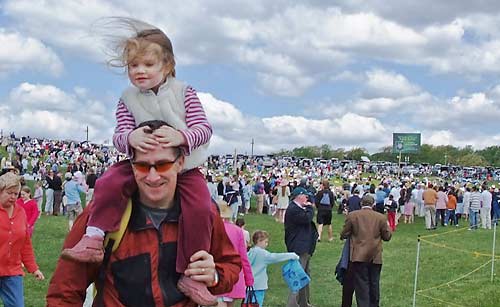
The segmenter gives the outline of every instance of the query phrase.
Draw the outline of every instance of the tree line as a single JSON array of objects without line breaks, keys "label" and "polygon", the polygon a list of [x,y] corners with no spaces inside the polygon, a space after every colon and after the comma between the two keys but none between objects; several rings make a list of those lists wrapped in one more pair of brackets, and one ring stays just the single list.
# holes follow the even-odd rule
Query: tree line
[{"label": "tree line", "polygon": [[[467,166],[489,166],[500,167],[500,146],[492,146],[479,150],[475,150],[469,145],[462,148],[449,145],[436,146],[427,144],[422,144],[419,153],[411,154],[402,154],[402,162],[407,156],[410,163],[422,163],[437,164],[435,163],[445,164]],[[392,146],[388,146],[381,148],[379,152],[370,155],[364,147],[357,147],[350,149],[339,148],[333,149],[329,144],[324,144],[320,146],[304,146],[295,148],[291,150],[285,150],[283,149],[273,154],[280,156],[291,156],[309,158],[319,157],[325,159],[337,158],[338,159],[361,160],[361,156],[366,156],[372,161],[381,161],[398,162],[399,158],[398,154],[392,152]]]}]

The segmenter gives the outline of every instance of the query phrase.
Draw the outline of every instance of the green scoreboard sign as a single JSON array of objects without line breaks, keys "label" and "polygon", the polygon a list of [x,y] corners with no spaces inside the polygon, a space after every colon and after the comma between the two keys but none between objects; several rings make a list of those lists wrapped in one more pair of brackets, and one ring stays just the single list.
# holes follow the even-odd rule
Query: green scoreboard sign
[{"label": "green scoreboard sign", "polygon": [[393,133],[393,153],[417,153],[420,151],[421,141],[421,133]]}]

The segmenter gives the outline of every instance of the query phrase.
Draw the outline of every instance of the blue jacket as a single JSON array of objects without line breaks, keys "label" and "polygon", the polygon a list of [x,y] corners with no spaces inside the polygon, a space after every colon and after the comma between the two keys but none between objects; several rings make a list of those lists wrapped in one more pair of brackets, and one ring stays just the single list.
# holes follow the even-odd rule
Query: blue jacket
[{"label": "blue jacket", "polygon": [[361,208],[361,198],[356,194],[352,195],[354,196],[349,197],[347,204],[348,212],[351,212],[362,209]]},{"label": "blue jacket", "polygon": [[75,180],[70,180],[65,183],[64,187],[64,191],[67,198],[67,204],[73,204],[80,203],[81,201],[80,197],[80,193],[84,193],[86,192],[84,187]]},{"label": "blue jacket", "polygon": [[293,201],[291,201],[286,211],[284,224],[285,228],[285,242],[288,252],[294,252],[299,255],[306,253],[312,255],[315,249],[318,235],[313,219],[314,212],[312,206],[301,207]]},{"label": "blue jacket", "polygon": [[276,263],[292,259],[299,259],[298,255],[294,253],[272,253],[260,247],[256,246],[251,248],[248,252],[248,259],[251,265],[254,278],[254,284],[253,286],[255,290],[268,290],[268,283],[267,266],[270,264]]}]

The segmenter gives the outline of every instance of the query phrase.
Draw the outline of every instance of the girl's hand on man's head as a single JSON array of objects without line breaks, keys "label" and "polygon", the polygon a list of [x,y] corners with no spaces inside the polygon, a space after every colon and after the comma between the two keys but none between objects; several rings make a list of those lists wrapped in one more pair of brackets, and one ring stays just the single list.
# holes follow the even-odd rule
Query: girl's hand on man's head
[{"label": "girl's hand on man's head", "polygon": [[156,140],[162,144],[164,148],[169,147],[176,147],[187,144],[183,134],[179,131],[171,127],[167,126],[163,126],[153,132],[153,134],[156,138]]},{"label": "girl's hand on man's head", "polygon": [[160,143],[155,136],[151,132],[150,128],[146,126],[135,129],[131,132],[128,139],[130,145],[135,149],[140,151],[144,153],[150,150],[154,149],[155,144],[156,145]]}]

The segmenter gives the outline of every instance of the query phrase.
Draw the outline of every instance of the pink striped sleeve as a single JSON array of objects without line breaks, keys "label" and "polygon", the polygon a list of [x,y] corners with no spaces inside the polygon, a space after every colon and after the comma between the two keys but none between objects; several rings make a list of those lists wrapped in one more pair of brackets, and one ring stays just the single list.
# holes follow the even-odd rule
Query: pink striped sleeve
[{"label": "pink striped sleeve", "polygon": [[186,116],[185,120],[188,128],[180,131],[185,137],[187,144],[187,150],[186,154],[190,154],[191,151],[204,144],[208,143],[212,135],[212,128],[206,117],[206,115],[202,105],[195,91],[192,87],[187,87],[185,97],[185,102]]},{"label": "pink striped sleeve", "polygon": [[131,132],[135,129],[136,125],[135,120],[132,114],[125,105],[121,99],[117,105],[117,109],[115,115],[117,123],[113,137],[113,143],[116,148],[122,153],[126,153],[131,157],[131,148],[129,148],[128,138]]}]

